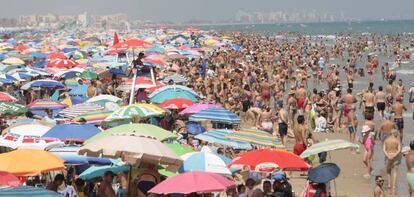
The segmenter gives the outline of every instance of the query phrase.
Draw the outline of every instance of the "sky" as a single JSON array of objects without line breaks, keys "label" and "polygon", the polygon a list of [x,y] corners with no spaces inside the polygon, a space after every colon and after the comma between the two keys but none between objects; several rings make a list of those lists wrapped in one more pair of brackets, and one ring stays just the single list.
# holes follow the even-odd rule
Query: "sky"
[{"label": "sky", "polygon": [[319,12],[337,13],[342,12],[353,18],[366,19],[380,18],[391,19],[401,18],[410,19],[414,19],[414,0],[0,0],[4,2],[0,8],[0,17],[12,18],[20,15],[41,14],[52,13],[62,15],[71,15],[85,12],[102,15],[117,13],[126,13],[132,19],[136,19],[158,21],[171,21],[178,22],[192,20],[210,20],[214,21],[234,19],[237,11],[241,9],[251,11],[267,12],[274,11],[306,11],[315,10]]}]

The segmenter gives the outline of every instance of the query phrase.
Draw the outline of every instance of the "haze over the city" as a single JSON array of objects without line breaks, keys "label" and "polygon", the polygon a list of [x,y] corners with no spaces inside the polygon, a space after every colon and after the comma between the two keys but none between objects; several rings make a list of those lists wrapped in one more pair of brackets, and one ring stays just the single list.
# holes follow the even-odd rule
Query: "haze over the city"
[{"label": "haze over the city", "polygon": [[178,22],[192,20],[198,20],[221,21],[234,19],[238,10],[244,10],[256,12],[266,12],[281,11],[285,12],[294,11],[299,11],[303,12],[312,11],[327,13],[343,13],[348,17],[364,20],[377,19],[414,19],[414,14],[413,10],[414,4],[414,0],[400,0],[396,1],[384,0],[348,0],[344,1],[336,0],[259,0],[255,1],[251,0],[155,0],[148,1],[138,0],[12,0],[0,7],[0,17],[7,18],[13,18],[21,15],[38,14],[45,14],[47,13],[72,15],[86,12],[100,15],[118,13],[122,13],[127,14],[129,18],[134,19],[158,21],[173,21]]}]

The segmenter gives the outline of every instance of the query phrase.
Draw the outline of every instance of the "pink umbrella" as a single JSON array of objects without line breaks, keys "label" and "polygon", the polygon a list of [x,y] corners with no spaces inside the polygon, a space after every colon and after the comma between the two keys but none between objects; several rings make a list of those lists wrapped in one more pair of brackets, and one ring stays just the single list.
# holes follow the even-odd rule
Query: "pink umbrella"
[{"label": "pink umbrella", "polygon": [[17,101],[17,99],[9,94],[5,92],[0,92],[0,101],[3,102],[13,102]]},{"label": "pink umbrella", "polygon": [[179,113],[180,115],[191,114],[199,112],[202,110],[212,108],[223,108],[220,105],[214,104],[201,103],[197,103],[197,104],[192,105],[188,107]]},{"label": "pink umbrella", "polygon": [[0,171],[0,185],[7,186],[15,187],[19,187],[23,185],[22,184],[18,178],[14,175],[10,173],[2,171]]},{"label": "pink umbrella", "polygon": [[219,192],[235,186],[234,182],[233,182],[218,174],[211,173],[207,172],[193,171],[194,172],[189,172],[178,175],[167,179],[156,186],[149,191],[149,193],[164,194],[171,194],[175,193],[180,194],[188,194],[196,192],[198,193],[202,193]]}]

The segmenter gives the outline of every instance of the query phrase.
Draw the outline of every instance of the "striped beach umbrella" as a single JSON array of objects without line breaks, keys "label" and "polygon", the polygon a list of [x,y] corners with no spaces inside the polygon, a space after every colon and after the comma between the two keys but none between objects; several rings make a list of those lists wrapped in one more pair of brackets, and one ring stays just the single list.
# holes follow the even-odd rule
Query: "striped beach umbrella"
[{"label": "striped beach umbrella", "polygon": [[352,143],[346,140],[340,139],[336,139],[332,140],[328,140],[321,142],[315,144],[307,148],[299,157],[306,158],[313,155],[317,155],[318,153],[331,151],[335,150],[350,149],[359,149],[359,145],[355,144]]},{"label": "striped beach umbrella", "polygon": [[0,114],[3,115],[7,115],[16,116],[24,114],[27,110],[28,109],[24,106],[19,104],[6,102],[0,102]]},{"label": "striped beach umbrella", "polygon": [[200,171],[221,174],[230,175],[231,171],[226,167],[226,162],[220,157],[219,156],[212,153],[204,152],[194,152],[192,153],[188,153],[181,156],[183,160],[183,164],[179,170],[179,172]]},{"label": "striped beach umbrella", "polygon": [[76,122],[79,122],[82,118],[88,122],[86,123],[94,124],[98,124],[105,120],[105,118],[112,114],[114,112],[110,111],[100,111],[96,112],[88,113],[81,115],[74,117],[76,118],[71,119]]},{"label": "striped beach umbrella", "polygon": [[53,80],[45,79],[41,79],[43,80],[37,80],[29,82],[25,84],[20,89],[27,90],[31,88],[54,88],[58,89],[65,88],[65,86],[61,83],[57,81]]},{"label": "striped beach umbrella", "polygon": [[162,107],[168,109],[175,109],[179,110],[180,109],[184,109],[194,104],[194,102],[190,100],[181,98],[174,98],[176,99],[171,99],[163,102],[159,105]]},{"label": "striped beach umbrella", "polygon": [[32,110],[40,110],[51,109],[53,110],[58,109],[62,109],[67,107],[67,105],[62,103],[50,100],[37,100],[32,103],[28,105],[28,108]]},{"label": "striped beach umbrella", "polygon": [[252,149],[252,147],[249,143],[241,141],[225,138],[225,136],[230,134],[234,131],[228,130],[209,130],[209,131],[196,135],[195,138],[200,140],[209,142],[209,143],[227,146],[236,149],[241,149],[248,150]]},{"label": "striped beach umbrella", "polygon": [[233,124],[239,124],[240,122],[240,117],[238,116],[234,113],[226,109],[222,108],[209,108],[211,109],[206,109],[192,115],[189,118],[190,121],[197,121],[197,122],[205,120],[209,120],[215,122],[219,122]]},{"label": "striped beach umbrella", "polygon": [[184,83],[188,81],[188,80],[185,76],[177,74],[173,75],[170,75],[164,78],[163,81],[165,83],[169,83],[167,82],[172,81],[177,84]]},{"label": "striped beach umbrella", "polygon": [[156,105],[150,104],[140,103],[138,104],[134,104],[122,107],[114,112],[104,120],[107,121],[118,120],[125,119],[130,119],[136,117],[144,118],[164,116],[168,111],[167,110]]},{"label": "striped beach umbrella", "polygon": [[149,97],[151,101],[157,103],[161,103],[168,100],[176,98],[182,98],[190,100],[195,102],[197,101],[199,97],[197,93],[193,90],[190,88],[184,86],[178,85],[169,85],[158,89],[150,94]]},{"label": "striped beach umbrella", "polygon": [[239,131],[236,131],[229,134],[225,136],[225,138],[235,140],[242,141],[254,144],[260,146],[272,147],[277,148],[284,148],[284,146],[280,140],[275,136],[272,135],[267,132],[253,129],[247,129],[243,128]]},{"label": "striped beach umbrella", "polygon": [[46,68],[47,67],[51,68],[72,68],[79,64],[78,62],[72,60],[62,59],[55,59],[51,61],[47,64]]},{"label": "striped beach umbrella", "polygon": [[178,114],[182,115],[189,114],[193,114],[201,111],[205,109],[214,108],[222,108],[221,106],[216,104],[201,103],[197,103],[195,104],[190,106],[185,109]]},{"label": "striped beach umbrella", "polygon": [[72,118],[89,113],[93,112],[102,111],[104,110],[104,107],[97,104],[91,103],[83,103],[79,104],[73,105],[59,112],[60,115],[64,117]]},{"label": "striped beach umbrella", "polygon": [[37,187],[27,186],[24,186],[20,187],[6,187],[0,188],[0,196],[17,197],[27,196],[34,197],[61,197],[62,195],[53,191],[48,190],[43,188]]},{"label": "striped beach umbrella", "polygon": [[0,92],[0,102],[13,102],[17,101],[17,99],[6,92]]}]

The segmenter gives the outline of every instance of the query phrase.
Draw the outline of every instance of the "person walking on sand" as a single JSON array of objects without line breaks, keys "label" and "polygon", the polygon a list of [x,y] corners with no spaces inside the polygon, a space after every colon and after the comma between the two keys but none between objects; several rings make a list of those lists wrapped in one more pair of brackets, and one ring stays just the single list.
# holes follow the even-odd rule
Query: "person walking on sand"
[{"label": "person walking on sand", "polygon": [[374,197],[385,197],[384,190],[383,191],[384,178],[383,180],[382,176],[377,176],[376,175],[375,180]]},{"label": "person walking on sand", "polygon": [[410,197],[414,197],[414,140],[411,140],[410,145],[410,150],[409,152],[405,154],[405,157],[407,169],[407,175],[406,175],[408,183]]},{"label": "person walking on sand", "polygon": [[373,133],[371,130],[370,126],[366,125],[365,125],[362,127],[362,131],[361,131],[363,139],[362,142],[365,150],[363,160],[363,162],[367,168],[368,172],[368,173],[364,175],[365,178],[369,178],[371,176],[372,170],[372,163],[374,151],[374,144]]},{"label": "person walking on sand", "polygon": [[395,193],[398,165],[400,164],[401,156],[401,144],[400,139],[397,134],[399,134],[397,130],[392,130],[392,135],[390,136],[384,141],[383,146],[383,151],[385,155],[386,166],[386,170],[388,179],[388,189],[391,189],[391,193]]},{"label": "person walking on sand", "polygon": [[398,130],[400,132],[400,136],[401,142],[403,139],[404,120],[403,118],[403,111],[405,111],[407,110],[403,103],[402,102],[402,98],[401,96],[397,96],[396,99],[396,103],[392,105],[392,109],[391,110],[393,114],[394,112],[394,121],[396,125]]},{"label": "person walking on sand", "polygon": [[385,99],[386,101],[386,96],[383,90],[383,87],[379,85],[378,92],[375,93],[375,102],[377,109],[380,114],[381,119],[384,120],[384,111],[386,106]]},{"label": "person walking on sand", "polygon": [[414,119],[414,82],[412,82],[411,86],[408,92],[409,96],[409,102],[411,105],[411,110],[413,111],[412,115],[412,119]]},{"label": "person walking on sand", "polygon": [[297,123],[299,123],[295,125],[293,131],[294,132],[295,144],[293,148],[293,150],[294,154],[298,155],[298,156],[303,153],[306,149],[307,146],[306,145],[305,141],[307,134],[307,129],[305,125],[304,124],[305,120],[304,116],[300,115],[297,118]]}]

